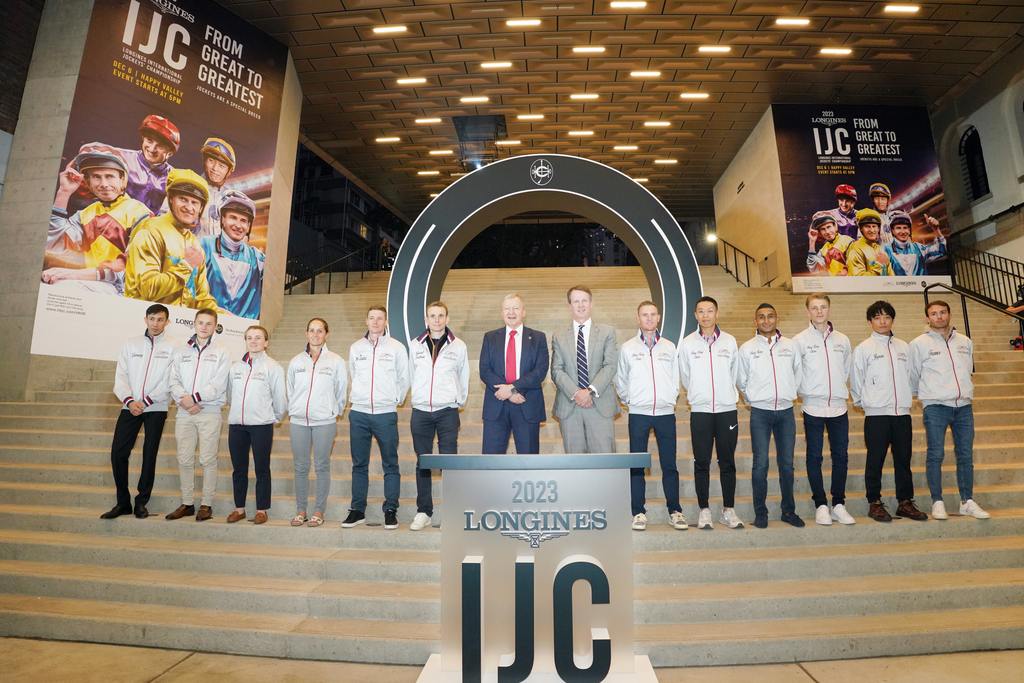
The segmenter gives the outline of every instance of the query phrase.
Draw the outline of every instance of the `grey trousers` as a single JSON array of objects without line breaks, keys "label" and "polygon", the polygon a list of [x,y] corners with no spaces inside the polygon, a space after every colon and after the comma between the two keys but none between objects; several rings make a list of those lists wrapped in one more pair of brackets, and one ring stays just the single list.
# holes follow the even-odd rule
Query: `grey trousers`
[{"label": "grey trousers", "polygon": [[616,451],[613,417],[605,417],[592,408],[586,409],[577,407],[570,416],[559,421],[563,444],[564,452],[568,454],[603,453],[612,453]]},{"label": "grey trousers", "polygon": [[336,423],[311,427],[290,423],[290,437],[294,466],[294,484],[297,513],[307,513],[310,463],[310,452],[312,448],[314,468],[316,475],[316,497],[314,511],[324,513],[331,484],[331,456],[337,429]]}]

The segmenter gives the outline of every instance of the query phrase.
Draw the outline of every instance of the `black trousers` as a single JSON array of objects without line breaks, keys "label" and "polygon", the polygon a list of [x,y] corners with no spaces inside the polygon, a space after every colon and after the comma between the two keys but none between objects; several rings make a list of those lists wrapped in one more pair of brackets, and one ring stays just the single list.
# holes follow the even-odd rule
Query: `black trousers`
[{"label": "black trousers", "polygon": [[417,512],[433,516],[432,483],[431,469],[419,468],[419,456],[433,453],[434,440],[436,435],[439,454],[458,454],[458,438],[460,427],[460,418],[458,408],[451,407],[431,412],[413,409],[410,422],[410,427],[415,451],[417,455],[416,483],[417,493]]},{"label": "black trousers", "polygon": [[866,416],[864,423],[864,435],[867,452],[865,472],[865,482],[867,501],[872,502],[881,500],[881,476],[887,452],[891,446],[893,456],[896,496],[898,501],[912,500],[914,496],[914,487],[910,463],[912,448],[912,425],[911,416]]},{"label": "black trousers", "polygon": [[117,506],[131,509],[132,503],[128,481],[128,470],[130,455],[135,446],[140,429],[144,428],[143,460],[138,485],[138,493],[135,500],[136,508],[147,505],[151,496],[155,475],[155,469],[159,446],[167,415],[166,411],[147,412],[134,417],[128,409],[121,409],[116,423],[111,448],[111,463],[117,498]]},{"label": "black trousers", "polygon": [[245,508],[249,478],[249,453],[251,448],[256,480],[256,510],[268,510],[271,505],[271,480],[270,459],[273,441],[274,424],[258,425],[245,425],[229,424],[228,443],[233,468],[232,477],[234,501],[236,508]]},{"label": "black trousers", "polygon": [[691,440],[694,458],[694,472],[695,486],[699,508],[709,508],[710,465],[713,445],[717,454],[723,501],[723,507],[734,507],[736,480],[735,451],[738,438],[738,416],[736,410],[718,413],[691,412],[690,417]]}]

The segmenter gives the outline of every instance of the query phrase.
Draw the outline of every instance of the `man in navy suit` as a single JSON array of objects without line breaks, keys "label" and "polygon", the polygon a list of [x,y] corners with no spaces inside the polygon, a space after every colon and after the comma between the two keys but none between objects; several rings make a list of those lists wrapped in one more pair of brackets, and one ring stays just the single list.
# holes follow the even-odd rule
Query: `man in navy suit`
[{"label": "man in navy suit", "polygon": [[539,454],[539,426],[547,418],[542,387],[549,365],[549,353],[544,333],[524,326],[525,308],[522,298],[518,293],[505,295],[502,304],[505,327],[485,333],[480,354],[479,371],[481,379],[485,386],[483,410],[483,454],[503,454],[507,452],[509,436],[513,436],[517,454]]}]

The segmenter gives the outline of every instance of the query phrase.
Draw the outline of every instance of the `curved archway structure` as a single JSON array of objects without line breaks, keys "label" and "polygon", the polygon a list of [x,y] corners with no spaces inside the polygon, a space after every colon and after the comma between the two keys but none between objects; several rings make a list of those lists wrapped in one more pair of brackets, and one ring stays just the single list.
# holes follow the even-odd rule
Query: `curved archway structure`
[{"label": "curved archway structure", "polygon": [[554,210],[576,213],[609,229],[625,243],[642,266],[654,300],[662,309],[662,333],[675,342],[696,326],[688,312],[703,290],[693,250],[676,220],[654,195],[623,173],[603,164],[570,155],[520,155],[492,163],[463,177],[441,192],[423,211],[410,228],[397,255],[389,283],[387,299],[392,336],[404,342],[422,329],[425,304],[439,298],[445,277],[458,254],[475,237],[493,223],[522,212]]}]

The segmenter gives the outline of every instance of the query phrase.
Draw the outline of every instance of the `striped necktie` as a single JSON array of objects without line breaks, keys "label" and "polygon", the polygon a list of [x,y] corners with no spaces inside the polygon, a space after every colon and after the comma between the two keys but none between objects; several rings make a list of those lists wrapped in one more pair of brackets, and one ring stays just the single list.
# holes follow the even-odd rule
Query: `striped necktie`
[{"label": "striped necktie", "polygon": [[583,333],[584,329],[582,325],[579,328],[576,343],[578,386],[585,389],[589,387],[589,380],[586,349]]}]

